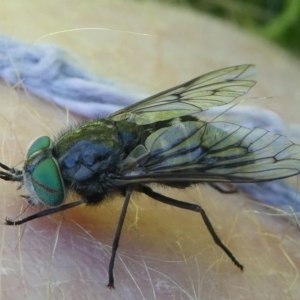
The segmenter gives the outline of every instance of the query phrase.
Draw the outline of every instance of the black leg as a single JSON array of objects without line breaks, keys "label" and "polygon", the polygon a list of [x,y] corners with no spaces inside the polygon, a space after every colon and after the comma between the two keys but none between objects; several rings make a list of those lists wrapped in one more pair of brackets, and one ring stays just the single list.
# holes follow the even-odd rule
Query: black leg
[{"label": "black leg", "polygon": [[8,172],[0,171],[0,179],[7,181],[17,181],[22,182],[23,180],[22,170],[14,169],[16,168],[11,168],[7,166],[0,162],[0,168],[1,168]]},{"label": "black leg", "polygon": [[19,175],[11,174],[6,172],[0,171],[0,179],[7,181],[15,181],[22,182],[23,178],[23,175]]},{"label": "black leg", "polygon": [[29,221],[46,216],[52,214],[69,209],[84,203],[86,203],[86,201],[85,199],[81,199],[81,200],[63,205],[57,207],[44,210],[37,213],[29,216],[20,220],[12,220],[8,218],[5,219],[5,225],[20,225]]},{"label": "black leg", "polygon": [[20,170],[13,168],[9,167],[6,165],[0,162],[0,168],[2,168],[7,171],[13,174],[21,175],[22,174],[22,170]]},{"label": "black leg", "polygon": [[113,271],[116,253],[118,248],[119,244],[120,237],[123,225],[127,210],[130,198],[132,193],[132,189],[127,187],[125,199],[123,205],[119,219],[118,224],[113,243],[111,256],[109,266],[109,281],[107,287],[111,289],[114,289],[114,280]]},{"label": "black leg", "polygon": [[211,223],[204,210],[198,205],[185,202],[176,200],[160,194],[156,192],[153,191],[150,187],[146,186],[140,186],[137,190],[154,199],[163,203],[171,205],[180,208],[193,211],[198,212],[200,213],[205,224],[208,230],[216,244],[224,251],[237,267],[241,269],[243,272],[243,265],[238,262],[238,261],[230,251],[222,242],[216,233]]}]

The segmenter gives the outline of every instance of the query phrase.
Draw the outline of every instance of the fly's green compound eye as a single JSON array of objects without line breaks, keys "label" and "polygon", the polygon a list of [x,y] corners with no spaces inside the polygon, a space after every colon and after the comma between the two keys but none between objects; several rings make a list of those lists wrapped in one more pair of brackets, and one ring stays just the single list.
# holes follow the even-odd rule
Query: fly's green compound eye
[{"label": "fly's green compound eye", "polygon": [[29,158],[35,153],[38,151],[45,149],[50,148],[51,144],[51,139],[47,136],[42,136],[38,138],[32,143],[27,152],[26,158],[28,159]]},{"label": "fly's green compound eye", "polygon": [[37,164],[31,176],[32,184],[35,191],[41,202],[42,202],[48,206],[57,206],[62,204],[66,196],[64,183],[63,182],[59,168],[56,162],[53,158],[48,157]]}]

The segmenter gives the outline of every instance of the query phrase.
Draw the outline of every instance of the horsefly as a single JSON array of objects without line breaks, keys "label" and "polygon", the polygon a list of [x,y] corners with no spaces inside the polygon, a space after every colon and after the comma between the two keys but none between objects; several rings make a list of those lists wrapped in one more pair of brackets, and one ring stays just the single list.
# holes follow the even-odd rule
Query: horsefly
[{"label": "horsefly", "polygon": [[[83,204],[90,205],[100,204],[110,195],[122,194],[125,198],[114,239],[108,272],[108,288],[114,288],[114,277],[113,272],[116,253],[129,201],[133,191],[144,194],[157,201],[177,207],[199,213],[216,244],[223,250],[237,267],[243,270],[243,266],[222,242],[216,233],[203,208],[198,205],[176,200],[154,191],[150,184],[156,183],[175,188],[184,189],[194,184],[207,183],[240,183],[268,181],[289,177],[300,173],[300,146],[279,135],[275,135],[261,128],[250,129],[230,123],[217,121],[205,122],[193,115],[213,107],[225,105],[248,92],[255,83],[253,79],[255,71],[253,65],[240,65],[215,71],[198,77],[180,85],[157,94],[103,118],[86,122],[80,125],[70,128],[53,140],[47,136],[38,137],[28,149],[23,169],[11,168],[1,163],[0,178],[7,181],[16,181],[25,186],[29,194],[28,201],[33,205],[45,204],[49,208],[19,220],[6,219],[6,225],[19,225],[29,221]],[[69,189],[82,196],[79,201],[64,204]]]}]

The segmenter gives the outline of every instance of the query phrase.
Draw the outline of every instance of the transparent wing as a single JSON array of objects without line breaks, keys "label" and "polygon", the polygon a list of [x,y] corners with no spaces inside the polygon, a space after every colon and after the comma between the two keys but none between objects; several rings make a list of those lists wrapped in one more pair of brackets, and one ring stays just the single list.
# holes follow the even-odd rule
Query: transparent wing
[{"label": "transparent wing", "polygon": [[134,122],[140,125],[150,124],[156,122],[170,119],[186,115],[197,113],[212,107],[228,104],[236,98],[241,96],[248,92],[255,83],[253,79],[255,74],[255,67],[252,65],[240,65],[211,72],[193,79],[187,82],[157,94],[110,115],[110,118],[117,121],[122,120],[126,120],[130,122]]},{"label": "transparent wing", "polygon": [[143,145],[137,146],[124,161],[121,167],[121,177],[114,182],[118,184],[127,184],[131,182],[173,182],[177,181],[184,182],[253,182],[275,180],[299,174],[300,170],[300,146],[288,140],[284,136],[272,134],[266,130],[258,128],[250,129],[229,123],[221,122],[206,123],[199,121],[177,123],[169,127],[159,129],[148,137]]}]

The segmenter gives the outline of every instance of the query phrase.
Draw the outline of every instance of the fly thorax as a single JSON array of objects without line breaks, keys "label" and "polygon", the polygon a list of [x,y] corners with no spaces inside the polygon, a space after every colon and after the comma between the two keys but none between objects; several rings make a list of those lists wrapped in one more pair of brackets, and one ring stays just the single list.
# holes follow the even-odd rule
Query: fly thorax
[{"label": "fly thorax", "polygon": [[93,180],[99,182],[104,175],[114,169],[119,158],[119,148],[114,146],[114,144],[104,141],[100,143],[88,140],[83,140],[76,142],[67,149],[58,159],[58,161],[64,180],[74,187],[83,183],[92,185]]},{"label": "fly thorax", "polygon": [[34,205],[43,204],[50,206],[57,206],[62,204],[66,197],[65,187],[58,164],[52,154],[52,142],[48,136],[42,136],[34,141],[27,151],[26,160],[23,167],[24,184],[31,196],[30,200]]}]

